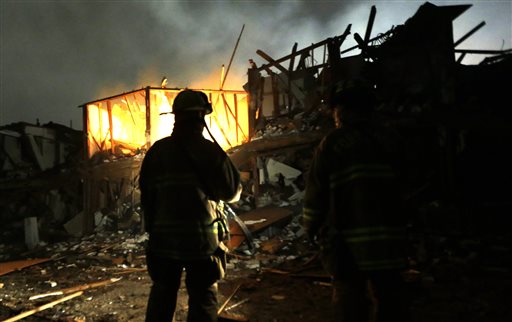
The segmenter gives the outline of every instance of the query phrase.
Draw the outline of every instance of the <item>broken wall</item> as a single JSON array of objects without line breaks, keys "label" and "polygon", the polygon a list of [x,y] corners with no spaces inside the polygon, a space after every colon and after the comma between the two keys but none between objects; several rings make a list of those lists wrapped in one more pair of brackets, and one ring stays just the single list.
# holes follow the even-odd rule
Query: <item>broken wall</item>
[{"label": "broken wall", "polygon": [[[345,33],[299,50],[294,46],[290,55],[276,59],[260,50],[256,52],[265,60],[265,64],[252,70],[269,76],[263,76],[265,87],[258,87],[258,78],[250,77],[246,88],[250,89],[255,128],[253,139],[268,141],[277,132],[282,136],[296,132],[302,134],[331,129],[333,124],[326,121],[325,106],[322,102],[328,99],[329,89],[334,83],[357,79],[365,82],[376,88],[377,102],[373,115],[379,122],[396,130],[404,140],[403,172],[405,180],[404,195],[411,214],[411,220],[418,229],[445,233],[475,233],[480,229],[479,222],[496,232],[509,221],[504,214],[512,210],[508,196],[512,194],[509,183],[512,179],[512,170],[507,166],[511,161],[506,148],[511,138],[509,126],[512,120],[507,96],[511,73],[512,51],[464,50],[455,48],[476,30],[454,41],[452,24],[454,19],[469,9],[471,5],[437,6],[427,2],[405,23],[372,38],[370,34],[377,10],[372,9],[365,34],[352,34],[358,45],[342,50],[345,38],[351,34],[351,25],[347,26]],[[317,56],[315,65],[307,65],[303,71],[310,70],[314,85],[301,99],[293,95],[293,84],[286,76],[293,77],[300,69],[293,60],[309,56]],[[483,59],[480,65],[468,66],[460,64],[464,54],[485,54],[494,56]],[[299,111],[286,110],[287,96],[293,96],[298,102]],[[324,48],[324,57],[314,53],[317,49]],[[277,80],[277,85],[269,86],[268,78]],[[361,50],[358,55],[346,56],[350,51]],[[259,171],[253,171],[253,178],[257,178]],[[263,162],[253,162],[255,168]],[[291,128],[282,124],[295,124]]]},{"label": "broken wall", "polygon": [[0,238],[14,241],[23,237],[24,223],[25,218],[36,218],[37,226],[41,231],[41,237],[49,240],[62,237],[65,233],[61,225],[82,210],[82,194],[79,167],[82,143],[82,132],[58,124],[50,123],[42,126],[23,123],[17,123],[2,127],[0,131],[0,146],[2,165],[0,180],[0,217],[3,223]]}]

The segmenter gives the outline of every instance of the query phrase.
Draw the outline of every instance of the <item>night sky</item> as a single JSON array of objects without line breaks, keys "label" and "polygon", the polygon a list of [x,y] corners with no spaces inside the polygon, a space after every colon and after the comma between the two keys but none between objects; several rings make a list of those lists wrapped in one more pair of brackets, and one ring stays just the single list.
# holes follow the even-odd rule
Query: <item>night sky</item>
[{"label": "night sky", "polygon": [[[341,49],[354,45],[353,33],[364,34],[371,6],[376,4],[377,12],[372,37],[402,23],[414,14],[424,1],[187,1],[76,1],[52,1],[0,0],[0,125],[23,121],[35,124],[37,118],[42,125],[51,121],[81,129],[81,112],[78,106],[89,101],[148,86],[159,86],[163,75],[169,79],[168,87],[218,88],[222,63],[227,66],[241,29],[246,24],[224,88],[240,89],[247,77],[248,59],[253,58],[259,66],[265,61],[255,53],[258,48],[277,59],[290,53],[293,44],[297,42],[300,49],[330,37],[342,34],[348,24],[352,23],[352,33]],[[454,22],[454,37],[456,40],[485,19],[486,25],[457,48],[488,49],[511,49],[512,29],[512,0],[497,1],[430,1],[436,5],[469,4],[474,5]],[[472,55],[465,58],[464,63],[478,63],[484,57]],[[350,55],[359,53],[353,50]]]}]

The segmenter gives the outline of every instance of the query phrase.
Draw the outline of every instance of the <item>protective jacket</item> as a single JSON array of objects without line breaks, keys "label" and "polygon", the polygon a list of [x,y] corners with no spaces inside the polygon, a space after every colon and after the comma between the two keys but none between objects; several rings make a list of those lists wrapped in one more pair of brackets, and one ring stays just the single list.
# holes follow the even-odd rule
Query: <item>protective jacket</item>
[{"label": "protective jacket", "polygon": [[317,236],[322,249],[326,253],[336,254],[338,261],[350,261],[355,263],[359,270],[365,271],[400,268],[405,265],[404,246],[405,219],[401,206],[394,159],[397,158],[396,138],[386,129],[370,122],[361,120],[335,130],[323,139],[316,150],[310,170],[305,193],[303,216],[303,225],[310,236]]},{"label": "protective jacket", "polygon": [[219,200],[228,201],[235,198],[240,189],[240,178],[239,173],[223,150],[217,145],[205,139],[200,130],[180,129],[175,128],[172,135],[158,141],[148,150],[141,167],[140,177],[141,203],[144,211],[145,227],[149,234],[148,251],[160,257],[184,260],[204,259],[210,257],[219,246],[219,237],[222,233],[223,226],[216,210]]}]

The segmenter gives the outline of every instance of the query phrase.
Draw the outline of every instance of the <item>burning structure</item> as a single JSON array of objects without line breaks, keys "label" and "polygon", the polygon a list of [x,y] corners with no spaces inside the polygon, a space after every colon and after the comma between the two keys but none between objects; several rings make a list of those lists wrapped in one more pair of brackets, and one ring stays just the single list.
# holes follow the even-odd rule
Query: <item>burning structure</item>
[{"label": "burning structure", "polygon": [[[97,154],[104,154],[112,156],[128,156],[147,149],[154,142],[172,133],[174,119],[171,113],[172,102],[180,89],[174,89],[147,87],[146,88],[125,93],[83,104],[84,133],[86,137],[86,157],[91,158]],[[247,106],[247,95],[244,91],[224,90],[202,90],[207,94],[214,107],[214,112],[207,120],[212,133],[221,146],[226,149],[247,142],[249,138]]]},{"label": "burning structure", "polygon": [[[214,106],[214,112],[208,119],[209,126],[216,139],[228,152],[243,174],[246,186],[246,198],[253,207],[290,199],[299,202],[303,186],[302,173],[307,171],[311,150],[333,126],[324,104],[332,84],[352,79],[362,79],[376,87],[379,103],[375,114],[385,123],[398,129],[406,141],[407,158],[404,173],[408,180],[409,201],[413,207],[428,212],[444,212],[437,206],[442,199],[449,208],[457,204],[471,211],[499,214],[506,206],[507,179],[511,174],[506,165],[510,160],[502,148],[510,138],[509,124],[510,112],[504,107],[511,66],[511,50],[502,51],[457,49],[463,42],[486,23],[481,23],[458,40],[453,40],[452,21],[471,6],[464,5],[439,7],[426,2],[407,22],[372,38],[372,28],[377,12],[372,7],[365,35],[352,34],[358,45],[343,50],[344,41],[352,35],[350,23],[342,35],[326,39],[302,49],[294,45],[289,55],[275,59],[260,49],[255,52],[265,61],[258,67],[252,58],[244,90],[205,90]],[[170,112],[173,99],[181,89],[169,88],[161,87],[146,87],[83,104],[83,146],[84,162],[79,171],[83,180],[83,223],[87,230],[93,229],[95,214],[109,212],[122,208],[128,213],[134,211],[138,201],[137,174],[144,152],[155,141],[172,133],[173,116]],[[463,58],[470,55],[490,55],[478,65],[462,65]],[[475,171],[479,166],[494,172],[494,176]],[[5,150],[14,137],[5,131]],[[35,166],[48,168],[44,160],[38,158]],[[15,159],[5,158],[4,167]],[[349,55],[359,48],[360,54]]]},{"label": "burning structure", "polygon": [[[83,104],[85,157],[91,165],[84,182],[85,187],[84,218],[85,227],[93,228],[92,214],[101,209],[121,206],[119,202],[129,201],[131,205],[136,204],[138,199],[137,191],[138,187],[137,179],[141,161],[140,154],[145,151],[156,141],[172,133],[174,117],[171,111],[172,102],[181,89],[147,87],[141,89]],[[226,149],[249,141],[249,124],[247,104],[247,93],[243,91],[227,90],[201,90],[208,95],[215,111],[206,117],[211,133],[222,147]],[[109,164],[108,160],[117,160],[116,164]]]},{"label": "burning structure", "polygon": [[[504,239],[487,239],[484,244],[482,235],[506,236],[511,191],[509,184],[512,178],[511,157],[507,150],[512,136],[510,129],[512,113],[508,107],[510,79],[512,72],[512,51],[459,49],[460,44],[485,24],[480,24],[459,39],[453,40],[452,21],[470,7],[466,5],[438,6],[426,3],[405,23],[372,38],[372,29],[377,10],[372,8],[365,34],[352,33],[350,24],[344,33],[301,49],[294,45],[289,55],[276,59],[259,49],[257,53],[265,62],[258,67],[253,60],[243,91],[205,90],[214,106],[214,112],[208,121],[216,140],[225,148],[241,171],[245,186],[244,201],[249,200],[250,208],[238,208],[245,211],[259,206],[274,205],[270,210],[258,208],[252,214],[252,232],[261,231],[264,225],[263,219],[273,223],[289,215],[286,209],[275,208],[295,203],[299,207],[303,187],[302,172],[307,171],[313,147],[333,127],[324,104],[332,84],[360,78],[376,87],[378,103],[374,116],[383,123],[395,128],[404,138],[406,154],[402,169],[407,188],[405,198],[411,212],[412,242],[429,246],[428,236],[457,236],[451,247],[458,247],[471,255],[453,260],[467,265],[477,255],[482,270],[487,266],[510,273],[510,240]],[[148,87],[83,104],[83,161],[78,170],[81,185],[77,192],[84,208],[76,223],[80,233],[102,223],[105,214],[114,213],[120,217],[132,217],[138,213],[137,175],[145,151],[153,142],[172,132],[172,116],[170,106],[179,89]],[[94,247],[86,243],[84,253],[90,254],[93,247],[99,250],[93,254],[105,261],[124,261],[143,266],[135,269],[144,270],[143,261],[131,254],[114,258],[104,251],[110,247],[126,254],[126,248],[115,245]],[[496,301],[485,301],[468,291],[472,298],[464,306],[481,307],[475,316],[495,317]],[[67,314],[92,315],[103,301],[93,301],[66,308]],[[7,151],[24,135],[2,129],[2,150]],[[3,166],[12,174],[20,172],[12,167],[16,154],[2,153]],[[470,55],[489,55],[477,65],[462,65],[464,58]],[[268,240],[264,245],[273,252],[284,244],[283,240]],[[142,318],[141,310],[123,307],[120,314],[131,311],[129,319]],[[353,35],[358,46],[343,49],[344,41]],[[279,305],[271,302],[274,312],[257,309],[258,314],[278,314]],[[2,181],[2,195],[16,184]],[[133,245],[144,238],[131,238],[121,244]],[[32,158],[34,169],[47,165]],[[3,300],[18,306],[20,297]],[[427,318],[433,315],[425,303],[423,312]],[[419,250],[412,257],[426,262]],[[254,259],[256,267],[271,264]],[[45,183],[55,186],[61,182],[53,179]],[[297,240],[300,229],[289,233]],[[452,298],[460,298],[463,292],[459,290]],[[428,264],[431,271],[440,261]],[[246,294],[254,296],[255,287]],[[349,56],[357,48],[360,54]],[[301,312],[301,319],[306,319],[307,313]],[[36,290],[47,291],[38,284]],[[269,295],[259,304],[268,302]],[[468,245],[480,246],[469,250]],[[109,271],[104,267],[95,271]],[[93,269],[84,275],[91,276]]]}]

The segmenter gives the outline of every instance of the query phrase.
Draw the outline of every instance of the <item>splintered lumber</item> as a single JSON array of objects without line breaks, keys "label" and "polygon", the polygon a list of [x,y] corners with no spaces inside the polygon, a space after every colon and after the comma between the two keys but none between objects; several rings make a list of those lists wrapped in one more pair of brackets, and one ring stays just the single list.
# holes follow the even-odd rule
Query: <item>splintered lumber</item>
[{"label": "splintered lumber", "polygon": [[218,315],[220,315],[226,306],[227,304],[234,295],[238,290],[240,288],[241,284],[238,284],[233,291],[219,308],[217,312]]},{"label": "splintered lumber", "polygon": [[83,291],[89,289],[103,286],[111,284],[121,280],[121,278],[110,278],[110,279],[97,282],[90,283],[64,289],[58,291],[50,292],[42,294],[35,295],[30,297],[29,300],[33,300],[49,296],[54,296],[67,294],[79,291]]},{"label": "splintered lumber", "polygon": [[263,270],[261,271],[265,272],[274,273],[274,274],[287,275],[291,273],[290,271],[281,270],[273,268],[267,268],[265,267],[261,269]]},{"label": "splintered lumber", "polygon": [[249,301],[249,298],[246,298],[236,303],[229,306],[230,307],[225,308],[225,311],[227,311],[239,306]]},{"label": "splintered lumber", "polygon": [[6,262],[0,263],[0,276],[1,276],[14,271],[20,270],[27,267],[46,262],[53,260],[52,258],[39,258],[41,259],[37,259],[19,260],[18,261]]},{"label": "splintered lumber", "polygon": [[41,311],[45,310],[54,306],[58,304],[79,296],[83,294],[83,290],[75,293],[59,299],[43,305],[28,311],[27,311],[5,320],[2,322],[8,322],[17,321]]},{"label": "splintered lumber", "polygon": [[131,268],[118,272],[111,273],[114,275],[122,275],[134,273],[139,272],[143,272],[147,271],[147,268]]}]

